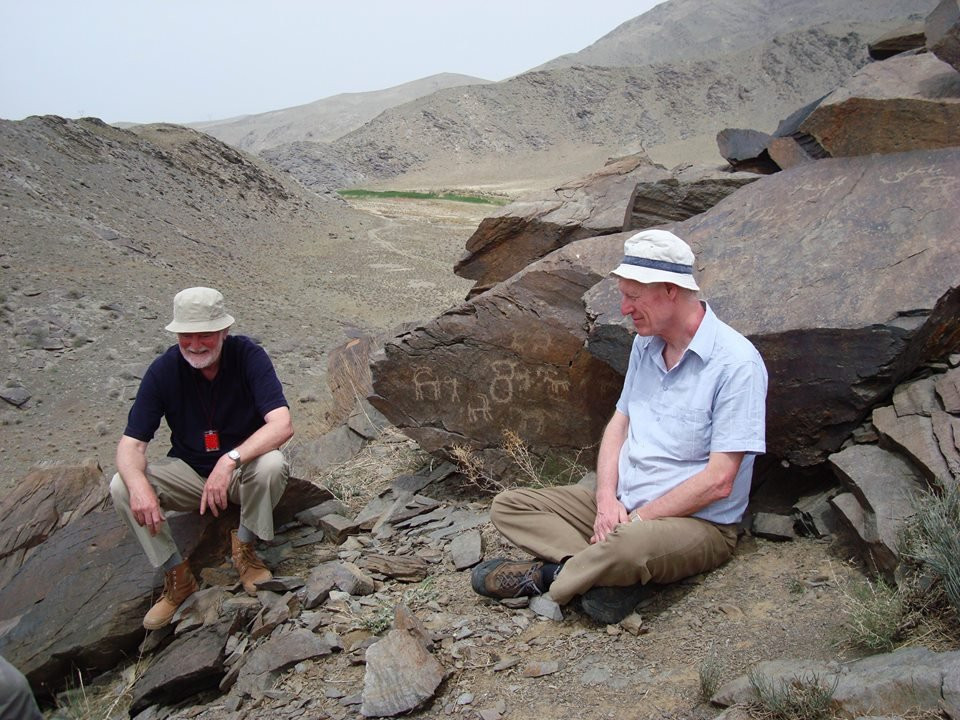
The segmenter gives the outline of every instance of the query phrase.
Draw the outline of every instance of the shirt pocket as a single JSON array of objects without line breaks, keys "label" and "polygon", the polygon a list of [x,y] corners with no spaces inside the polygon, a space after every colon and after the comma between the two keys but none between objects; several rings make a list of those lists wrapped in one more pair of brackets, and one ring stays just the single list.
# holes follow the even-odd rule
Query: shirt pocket
[{"label": "shirt pocket", "polygon": [[695,408],[657,403],[654,409],[660,420],[664,447],[672,457],[678,460],[692,462],[706,462],[710,452],[711,428],[711,415],[708,411]]}]

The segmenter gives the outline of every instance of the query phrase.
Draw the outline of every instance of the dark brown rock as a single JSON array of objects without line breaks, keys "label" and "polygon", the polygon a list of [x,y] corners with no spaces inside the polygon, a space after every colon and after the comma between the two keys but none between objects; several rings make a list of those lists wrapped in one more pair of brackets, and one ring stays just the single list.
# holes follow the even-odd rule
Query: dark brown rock
[{"label": "dark brown rock", "polygon": [[641,179],[637,185],[632,207],[628,220],[628,229],[638,230],[670,222],[681,221],[705,211],[741,187],[760,178],[757,174],[745,172],[732,172],[726,169],[704,166],[684,166],[668,172],[660,170],[659,177]]},{"label": "dark brown rock", "polygon": [[397,555],[387,556],[375,554],[363,556],[362,563],[364,568],[369,571],[378,573],[402,582],[414,583],[422,581],[428,575],[427,564],[423,559],[416,556],[409,556]]},{"label": "dark brown rock", "polygon": [[319,525],[324,531],[325,535],[329,541],[335,544],[340,544],[348,537],[359,532],[359,525],[355,520],[351,520],[335,513],[329,513],[320,518]]},{"label": "dark brown rock", "polygon": [[622,234],[592,240],[609,251],[602,258],[579,256],[584,241],[568,246],[518,273],[515,277],[426,324],[387,343],[382,354],[373,359],[375,395],[369,399],[387,418],[430,452],[447,452],[457,445],[472,445],[494,473],[510,467],[501,446],[503,429],[513,429],[538,450],[555,449],[572,453],[596,440],[611,411],[623,379],[584,349],[585,334],[582,295],[608,272],[622,255]]},{"label": "dark brown rock", "polygon": [[868,51],[871,58],[875,60],[884,60],[900,53],[921,49],[925,47],[926,39],[923,23],[919,22],[905,25],[874,40],[868,46]]},{"label": "dark brown rock", "polygon": [[230,621],[204,627],[180,637],[155,656],[145,672],[136,682],[131,690],[133,698],[130,709],[131,716],[153,704],[171,704],[218,686],[224,672],[224,647],[231,630]]},{"label": "dark brown rock", "polygon": [[577,239],[622,231],[628,228],[628,218],[637,182],[668,175],[661,167],[652,165],[648,157],[643,153],[613,160],[597,172],[544,193],[511,204],[484,220],[466,243],[467,254],[455,265],[455,274],[477,281],[470,294],[475,295],[508,278],[532,262]]},{"label": "dark brown rock", "polygon": [[950,65],[956,70],[960,71],[960,2],[956,0],[942,0],[927,18],[925,24],[926,47],[941,60]]},{"label": "dark brown rock", "polygon": [[770,158],[766,148],[771,138],[769,134],[756,130],[727,128],[717,133],[717,144],[720,153],[730,164],[735,170],[763,174],[770,174],[780,169]]},{"label": "dark brown rock", "polygon": [[773,162],[781,169],[786,169],[802,163],[810,162],[814,160],[805,147],[793,137],[773,137],[768,144],[767,152]]},{"label": "dark brown rock", "polygon": [[232,694],[259,698],[271,688],[283,670],[301,661],[332,654],[333,648],[327,639],[306,629],[297,629],[272,636],[248,654],[239,670],[236,681],[231,690]]},{"label": "dark brown rock", "polygon": [[791,540],[796,538],[797,534],[794,528],[794,519],[789,516],[765,512],[758,512],[753,517],[751,531],[753,535],[773,540]]},{"label": "dark brown rock", "polygon": [[33,551],[52,534],[69,523],[77,521],[93,510],[103,506],[108,496],[108,488],[101,469],[95,460],[81,466],[54,466],[35,468],[12,488],[0,502],[0,587],[5,586]]},{"label": "dark brown rock", "polygon": [[[151,568],[139,545],[113,511],[93,511],[58,531],[37,548],[17,574],[0,589],[0,626],[4,627],[0,640],[0,653],[24,673],[37,693],[43,694],[59,688],[75,667],[93,671],[110,669],[117,661],[134,653],[144,634],[142,618],[162,584],[162,575]],[[189,554],[197,547],[210,516],[185,514],[170,516],[171,527],[184,552]]]},{"label": "dark brown rock", "polygon": [[930,53],[898,57],[865,66],[844,85],[826,97],[800,126],[802,131],[811,135],[833,156],[852,156],[960,146],[960,74]]},{"label": "dark brown rock", "polygon": [[369,368],[369,356],[378,343],[372,336],[361,334],[357,337],[352,337],[331,349],[328,354],[326,377],[333,401],[328,420],[333,425],[340,424],[346,420],[355,406],[358,399],[366,397],[372,389],[371,385],[372,381]]}]

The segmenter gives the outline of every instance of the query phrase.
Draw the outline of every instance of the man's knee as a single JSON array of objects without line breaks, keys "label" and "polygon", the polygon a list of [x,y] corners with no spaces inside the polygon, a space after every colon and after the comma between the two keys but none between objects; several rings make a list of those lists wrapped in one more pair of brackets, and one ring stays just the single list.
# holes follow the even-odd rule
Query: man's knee
[{"label": "man's knee", "polygon": [[520,489],[503,490],[495,496],[492,502],[490,512],[490,519],[493,525],[499,529],[501,528],[505,517],[516,513],[520,508],[520,503],[518,503],[521,491]]},{"label": "man's knee", "polygon": [[113,475],[109,488],[110,493],[114,506],[118,508],[129,505],[129,492],[119,473]]}]

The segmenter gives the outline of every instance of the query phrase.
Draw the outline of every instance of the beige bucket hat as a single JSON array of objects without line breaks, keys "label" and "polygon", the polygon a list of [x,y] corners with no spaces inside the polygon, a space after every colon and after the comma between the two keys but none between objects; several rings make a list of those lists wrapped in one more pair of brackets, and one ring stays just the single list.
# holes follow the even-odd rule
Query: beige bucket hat
[{"label": "beige bucket hat", "polygon": [[688,244],[672,233],[662,230],[644,230],[630,237],[624,243],[624,257],[621,263],[612,273],[618,277],[643,283],[668,282],[690,290],[700,290],[693,276],[694,255]]},{"label": "beige bucket hat", "polygon": [[166,326],[165,330],[176,333],[190,333],[215,332],[228,328],[235,322],[234,318],[225,311],[223,295],[215,289],[204,287],[193,287],[181,291],[174,297],[174,306],[173,321]]}]

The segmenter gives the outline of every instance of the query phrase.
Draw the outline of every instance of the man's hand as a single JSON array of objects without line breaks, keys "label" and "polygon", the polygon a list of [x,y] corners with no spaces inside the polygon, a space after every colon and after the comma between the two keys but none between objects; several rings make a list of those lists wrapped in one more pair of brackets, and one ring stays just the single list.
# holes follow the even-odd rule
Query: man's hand
[{"label": "man's hand", "polygon": [[165,521],[165,517],[160,507],[158,497],[150,484],[146,483],[142,486],[130,491],[130,507],[136,522],[142,527],[147,527],[152,535],[156,535],[161,525]]},{"label": "man's hand", "polygon": [[628,522],[628,515],[626,507],[614,496],[612,499],[598,500],[597,507],[597,514],[594,523],[594,535],[589,539],[592,544],[602,542],[611,531],[619,524]]},{"label": "man's hand", "polygon": [[219,510],[225,510],[228,505],[228,490],[235,465],[227,456],[223,454],[205,481],[201,498],[200,511],[202,516],[208,507],[214,516],[218,518]]}]

